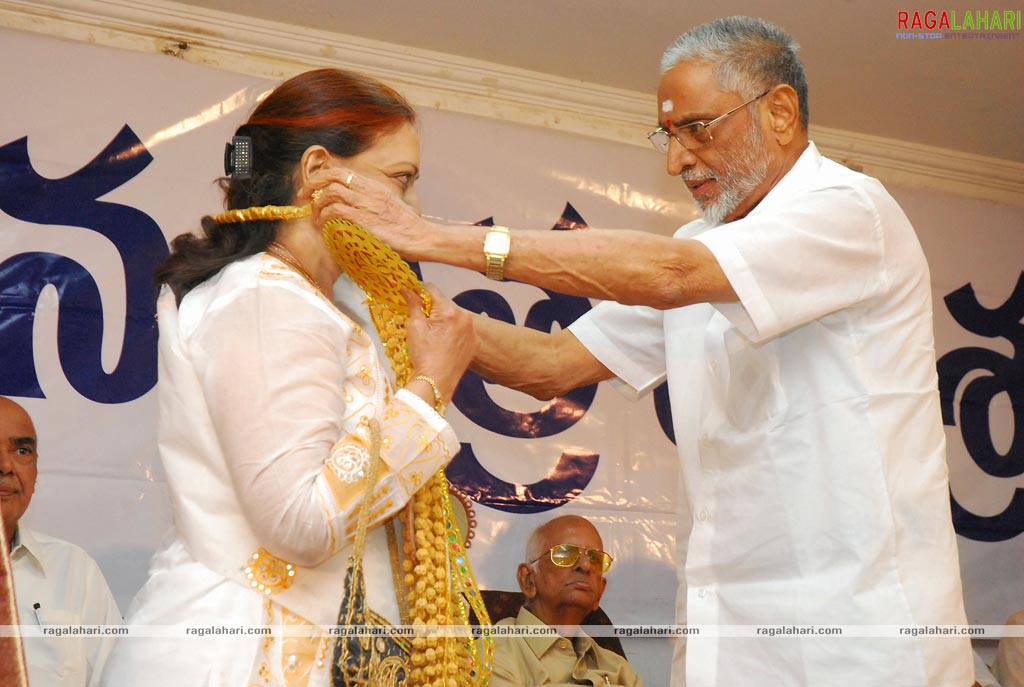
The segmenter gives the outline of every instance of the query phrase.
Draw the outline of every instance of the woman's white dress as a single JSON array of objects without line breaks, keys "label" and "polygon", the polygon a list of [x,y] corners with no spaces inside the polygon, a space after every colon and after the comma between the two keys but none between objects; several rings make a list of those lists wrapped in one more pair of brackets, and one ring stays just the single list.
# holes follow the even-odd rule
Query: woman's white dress
[{"label": "woman's white dress", "polygon": [[[174,514],[174,530],[152,562],[149,579],[132,603],[127,621],[132,626],[150,626],[147,636],[121,640],[105,670],[104,684],[110,687],[286,685],[300,687],[328,684],[332,644],[321,640],[314,626],[335,625],[355,518],[362,497],[369,442],[365,421],[375,417],[382,426],[382,460],[374,493],[364,561],[369,606],[395,624],[400,622],[386,535],[380,524],[403,508],[418,488],[455,455],[459,444],[451,427],[431,407],[409,391],[394,392],[375,338],[280,260],[262,252],[232,264],[185,296],[179,308],[166,288],[159,300],[159,445]],[[294,575],[287,590],[270,577],[255,575],[275,592],[267,595],[249,586],[255,554],[261,562],[292,566]],[[265,627],[284,627],[308,639],[250,634]]]}]

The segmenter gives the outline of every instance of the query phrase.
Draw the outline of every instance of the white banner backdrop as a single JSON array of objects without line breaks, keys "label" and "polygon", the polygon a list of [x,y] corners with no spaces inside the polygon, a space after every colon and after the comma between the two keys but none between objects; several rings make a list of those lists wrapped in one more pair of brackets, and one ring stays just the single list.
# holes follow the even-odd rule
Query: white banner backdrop
[{"label": "white banner backdrop", "polygon": [[[135,311],[141,270],[167,249],[158,243],[197,226],[199,217],[222,209],[217,184],[224,144],[271,82],[169,59],[0,30],[0,60],[9,67],[0,77],[6,110],[0,127],[0,344],[17,347],[0,354],[0,394],[14,396],[32,414],[40,439],[40,478],[28,519],[31,526],[82,545],[102,566],[123,610],[145,578],[148,559],[172,522],[155,445],[154,350]],[[448,415],[467,447],[456,471],[470,492],[544,494],[548,505],[470,504],[475,521],[470,552],[482,588],[515,590],[514,572],[531,528],[554,515],[572,511],[594,519],[616,560],[602,605],[616,624],[671,624],[675,592],[674,534],[677,526],[677,457],[650,397],[630,403],[606,383],[580,396],[574,418],[557,417],[560,408],[486,383],[461,391]],[[662,160],[654,151],[493,120],[435,111],[420,111],[424,163],[419,187],[425,213],[457,220],[547,229],[558,224],[632,228],[667,234],[695,215],[683,184],[663,174]],[[920,191],[892,189],[917,228],[932,266],[938,355],[969,347],[989,349],[1004,360],[987,373],[1011,384],[983,402],[996,455],[982,470],[964,445],[960,400],[984,397],[965,390],[990,359],[973,353],[954,358],[955,425],[947,427],[953,495],[969,515],[997,518],[1002,533],[1024,528],[1024,418],[1010,397],[1020,399],[1024,337],[1020,332],[1021,307],[1001,339],[966,330],[951,314],[942,298],[971,282],[982,304],[992,309],[1008,300],[1024,267],[1023,209]],[[959,538],[970,622],[1000,625],[1009,612],[1024,606],[1024,538],[1018,533],[993,542]],[[494,284],[475,273],[424,263],[422,276],[471,307],[507,307],[521,324],[535,304],[552,299],[562,313],[590,306],[517,283]],[[78,302],[100,309],[103,317],[62,337],[60,328],[68,314],[57,305],[73,295],[70,285],[42,287],[33,310],[33,286],[47,281],[37,274],[20,286],[3,280],[6,274],[74,268],[95,281],[98,296],[80,296]],[[649,685],[668,684],[670,648],[666,639],[624,641],[627,653]],[[104,170],[90,197],[66,199],[59,182],[92,163]],[[531,413],[543,437],[517,436],[501,412]],[[118,136],[141,143],[120,156],[91,162]],[[22,200],[30,194],[51,194],[53,205],[41,215]],[[102,364],[101,382],[83,382],[72,367]],[[968,413],[968,425],[978,427],[978,413]],[[29,299],[28,311],[11,306]]]}]

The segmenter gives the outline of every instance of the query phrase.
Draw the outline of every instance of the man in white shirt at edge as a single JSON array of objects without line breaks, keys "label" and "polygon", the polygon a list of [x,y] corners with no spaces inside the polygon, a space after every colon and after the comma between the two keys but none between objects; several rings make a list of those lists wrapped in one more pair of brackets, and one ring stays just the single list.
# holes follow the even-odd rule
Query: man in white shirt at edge
[{"label": "man in white shirt at edge", "polygon": [[[8,398],[0,397],[0,504],[7,541],[11,542],[11,560],[17,609],[21,625],[121,625],[122,617],[101,571],[93,559],[77,546],[31,530],[18,523],[32,499],[37,475],[37,437],[31,418],[21,406]],[[98,684],[104,665],[115,640],[114,636],[70,635],[68,636],[23,637],[29,682],[34,687],[91,687]]]},{"label": "man in white shirt at edge", "polygon": [[[807,85],[792,37],[763,20],[735,17],[713,21],[684,34],[665,52],[657,100],[659,126],[649,137],[697,203],[703,217],[681,228],[672,239],[639,232],[603,230],[557,232],[447,225],[419,217],[370,181],[341,168],[324,177],[314,209],[321,221],[340,215],[373,231],[407,259],[447,263],[573,295],[606,300],[567,329],[551,335],[480,317],[474,324],[482,347],[473,369],[494,381],[545,399],[615,376],[640,393],[668,381],[681,466],[679,554],[678,622],[699,626],[904,626],[966,625],[938,399],[928,267],[911,224],[880,183],[823,158],[808,137]],[[794,636],[690,637],[673,658],[673,685],[692,687],[789,687],[846,686],[969,687],[973,682],[971,646],[966,638],[927,635],[888,637],[879,632],[861,637]]]}]

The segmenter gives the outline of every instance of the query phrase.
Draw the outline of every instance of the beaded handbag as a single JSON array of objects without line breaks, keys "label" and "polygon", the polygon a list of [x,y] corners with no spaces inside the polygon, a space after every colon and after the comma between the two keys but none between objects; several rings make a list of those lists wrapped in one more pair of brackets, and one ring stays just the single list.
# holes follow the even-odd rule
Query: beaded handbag
[{"label": "beaded handbag", "polygon": [[371,435],[370,460],[364,497],[360,507],[354,545],[345,579],[343,596],[337,623],[342,632],[336,643],[332,668],[332,683],[334,687],[405,687],[410,670],[411,643],[389,631],[390,624],[367,607],[362,561],[371,501],[380,461],[380,428],[377,420],[371,420],[369,424]]}]

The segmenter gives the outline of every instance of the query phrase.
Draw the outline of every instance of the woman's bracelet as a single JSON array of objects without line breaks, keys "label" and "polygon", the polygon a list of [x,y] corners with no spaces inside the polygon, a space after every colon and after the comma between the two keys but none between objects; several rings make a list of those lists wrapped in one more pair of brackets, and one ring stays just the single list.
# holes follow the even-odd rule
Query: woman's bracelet
[{"label": "woman's bracelet", "polygon": [[419,380],[427,383],[432,389],[434,396],[434,409],[439,415],[444,416],[447,407],[447,403],[440,391],[439,387],[435,381],[430,377],[425,375],[418,375],[413,378],[413,381]]}]

